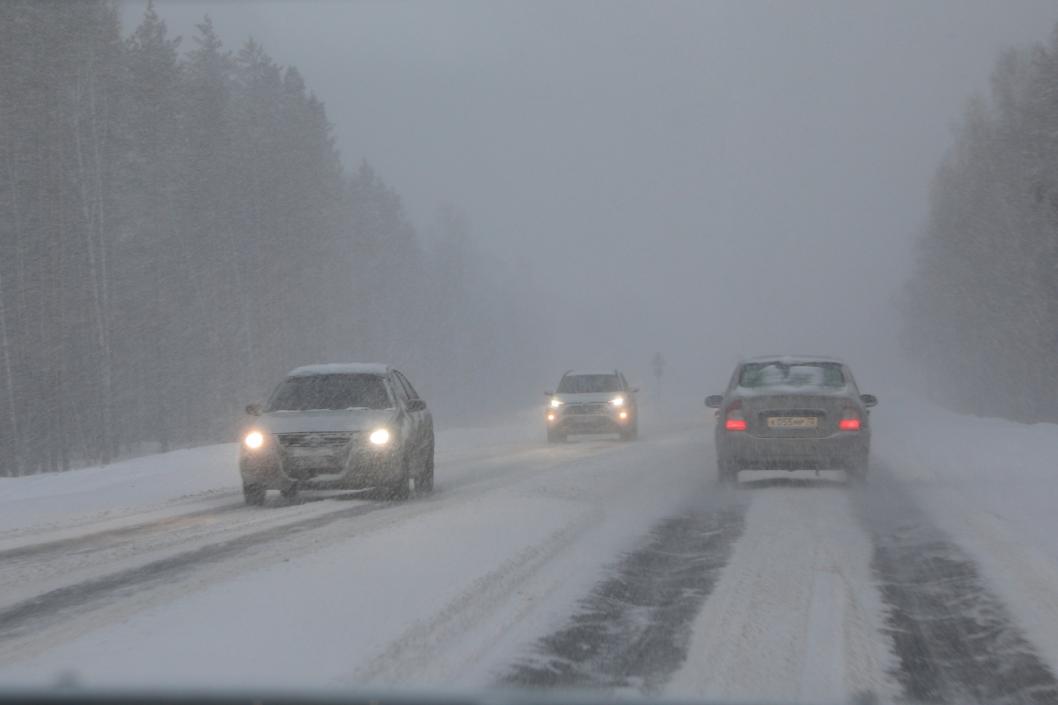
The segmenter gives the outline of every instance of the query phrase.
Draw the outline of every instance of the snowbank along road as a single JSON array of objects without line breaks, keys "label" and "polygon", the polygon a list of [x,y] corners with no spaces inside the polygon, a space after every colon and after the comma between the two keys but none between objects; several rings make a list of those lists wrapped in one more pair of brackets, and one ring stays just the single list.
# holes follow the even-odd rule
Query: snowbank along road
[{"label": "snowbank along road", "polygon": [[[435,494],[394,504],[369,493],[328,494],[251,509],[242,505],[231,446],[205,448],[60,475],[0,480],[0,673],[3,683],[45,683],[70,672],[89,685],[214,685],[588,688],[697,697],[791,699],[810,701],[1058,702],[1058,541],[1048,504],[1032,497],[1053,492],[1056,483],[1036,467],[1058,451],[1058,428],[1040,427],[1026,440],[1023,426],[957,417],[899,400],[877,414],[873,476],[866,487],[847,486],[841,474],[767,474],[727,490],[717,485],[709,421],[647,428],[635,444],[595,439],[548,447],[525,431],[441,433]],[[934,430],[928,437],[913,433],[915,414],[930,414]],[[997,471],[1018,476],[993,492]],[[1014,516],[1010,507],[1039,507],[1035,516]],[[998,441],[1021,450],[992,455]]]}]

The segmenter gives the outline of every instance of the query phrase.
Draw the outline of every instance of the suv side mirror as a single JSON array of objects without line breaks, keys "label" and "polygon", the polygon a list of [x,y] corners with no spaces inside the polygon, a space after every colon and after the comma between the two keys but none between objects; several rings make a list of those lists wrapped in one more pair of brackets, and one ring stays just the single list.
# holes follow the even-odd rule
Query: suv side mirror
[{"label": "suv side mirror", "polygon": [[721,408],[723,401],[723,395],[711,395],[705,398],[705,405],[710,408]]},{"label": "suv side mirror", "polygon": [[426,410],[427,406],[425,401],[421,399],[412,399],[407,402],[406,407],[409,412],[415,412],[422,411]]},{"label": "suv side mirror", "polygon": [[860,398],[865,407],[870,408],[878,405],[878,400],[876,396],[869,394],[862,394]]},{"label": "suv side mirror", "polygon": [[251,416],[260,416],[262,413],[262,408],[261,404],[257,403],[253,403],[246,406],[245,409],[246,413]]}]

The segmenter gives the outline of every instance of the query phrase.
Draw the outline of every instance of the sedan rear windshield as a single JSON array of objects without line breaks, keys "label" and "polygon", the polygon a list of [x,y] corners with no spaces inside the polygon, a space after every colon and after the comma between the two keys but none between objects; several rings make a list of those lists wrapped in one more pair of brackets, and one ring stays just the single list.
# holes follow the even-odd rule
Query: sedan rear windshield
[{"label": "sedan rear windshield", "polygon": [[287,378],[275,391],[269,403],[268,410],[273,411],[344,410],[356,408],[385,409],[392,406],[383,378],[377,375],[363,374],[329,374],[323,375],[300,376]]},{"label": "sedan rear windshield", "polygon": [[557,391],[561,393],[573,394],[594,393],[606,393],[620,391],[622,387],[619,376],[608,374],[586,374],[582,375],[566,375],[561,381]]},{"label": "sedan rear windshield", "polygon": [[788,364],[780,362],[768,362],[764,363],[751,363],[743,366],[739,380],[739,386],[752,389],[764,389],[777,387],[810,388],[843,388],[846,383],[841,365],[832,363],[806,363]]}]

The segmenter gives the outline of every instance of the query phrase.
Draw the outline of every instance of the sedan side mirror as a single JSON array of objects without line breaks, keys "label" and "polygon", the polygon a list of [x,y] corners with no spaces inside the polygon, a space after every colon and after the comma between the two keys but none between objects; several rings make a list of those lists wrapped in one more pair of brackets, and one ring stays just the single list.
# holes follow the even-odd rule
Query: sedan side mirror
[{"label": "sedan side mirror", "polygon": [[720,408],[723,402],[723,395],[709,395],[705,400],[705,405],[710,408]]},{"label": "sedan side mirror", "polygon": [[862,394],[860,398],[865,407],[869,408],[878,405],[878,400],[876,396],[869,394]]},{"label": "sedan side mirror", "polygon": [[251,416],[260,416],[262,413],[262,405],[257,403],[253,403],[246,406],[245,409],[246,413]]},{"label": "sedan side mirror", "polygon": [[427,406],[425,401],[421,399],[412,399],[407,402],[406,408],[410,412],[415,412],[422,411],[426,410]]}]

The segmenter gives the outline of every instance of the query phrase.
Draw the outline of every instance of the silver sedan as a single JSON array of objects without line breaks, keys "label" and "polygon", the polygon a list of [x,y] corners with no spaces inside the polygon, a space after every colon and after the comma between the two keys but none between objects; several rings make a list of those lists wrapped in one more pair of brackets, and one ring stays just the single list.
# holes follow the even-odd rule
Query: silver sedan
[{"label": "silver sedan", "polygon": [[868,394],[861,394],[849,367],[835,358],[770,356],[746,360],[737,365],[725,394],[707,397],[706,405],[717,410],[716,445],[719,479],[724,482],[734,482],[740,470],[764,470],[843,469],[854,479],[865,479],[868,470],[870,442],[869,409],[877,404],[877,398]]}]

